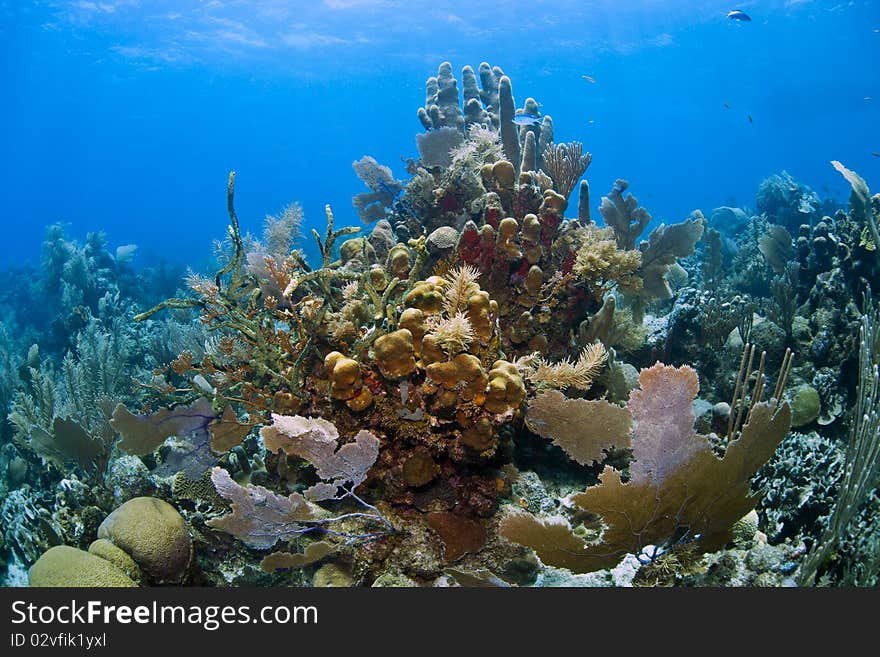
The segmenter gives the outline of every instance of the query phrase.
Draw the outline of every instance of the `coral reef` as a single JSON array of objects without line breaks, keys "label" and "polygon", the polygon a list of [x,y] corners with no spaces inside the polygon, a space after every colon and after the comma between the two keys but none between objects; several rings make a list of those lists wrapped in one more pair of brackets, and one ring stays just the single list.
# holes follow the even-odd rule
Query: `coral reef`
[{"label": "coral reef", "polygon": [[[311,263],[299,247],[306,220],[298,203],[266,217],[261,238],[243,234],[235,208],[235,173],[227,181],[228,236],[216,245],[214,274],[135,270],[130,244],[111,253],[98,233],[80,246],[55,225],[47,233],[41,270],[29,285],[49,301],[31,314],[9,311],[0,326],[0,401],[8,415],[0,455],[5,583],[56,585],[508,586],[513,585],[776,585],[873,581],[880,553],[876,533],[876,342],[870,288],[878,286],[879,199],[856,173],[834,163],[853,187],[849,210],[834,207],[784,173],[763,182],[755,213],[729,205],[649,230],[652,217],[620,178],[592,213],[586,173],[593,159],[580,142],[554,142],[554,123],[533,97],[516,106],[511,78],[487,63],[461,69],[461,93],[450,62],[429,77],[406,181],[368,155],[352,163],[367,190],[351,200],[362,225],[339,227],[328,205],[324,231],[311,230],[319,258]],[[12,284],[0,297],[0,308],[27,307]]]}]

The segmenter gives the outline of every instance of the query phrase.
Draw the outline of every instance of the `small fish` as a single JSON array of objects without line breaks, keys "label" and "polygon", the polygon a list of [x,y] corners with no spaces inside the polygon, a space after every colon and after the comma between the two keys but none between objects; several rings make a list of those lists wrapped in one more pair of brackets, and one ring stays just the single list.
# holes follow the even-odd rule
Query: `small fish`
[{"label": "small fish", "polygon": [[731,105],[726,102],[723,103],[723,104],[726,109],[731,109]]},{"label": "small fish", "polygon": [[582,78],[591,83],[595,83],[595,79],[592,77],[588,75],[581,75]]},{"label": "small fish", "polygon": [[751,20],[750,16],[741,10],[736,9],[731,11],[727,15],[727,19],[745,22],[750,22]]},{"label": "small fish", "polygon": [[749,114],[747,118],[748,118],[749,123],[753,123],[753,119],[751,115]]},{"label": "small fish", "polygon": [[872,156],[880,158],[880,152],[874,151],[871,152]]},{"label": "small fish", "polygon": [[865,96],[864,99],[864,101],[871,101],[872,99],[872,97],[870,96]]},{"label": "small fish", "polygon": [[596,123],[594,119],[590,119],[586,122],[591,125]]},{"label": "small fish", "polygon": [[511,121],[515,124],[521,126],[529,126],[537,124],[539,122],[539,118],[535,115],[523,113],[515,116]]}]

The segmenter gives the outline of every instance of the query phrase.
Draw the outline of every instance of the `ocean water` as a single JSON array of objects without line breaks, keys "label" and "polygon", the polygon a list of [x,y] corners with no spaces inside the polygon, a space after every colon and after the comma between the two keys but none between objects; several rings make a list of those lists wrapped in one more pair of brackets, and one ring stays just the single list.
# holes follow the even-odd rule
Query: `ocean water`
[{"label": "ocean water", "polygon": [[292,201],[302,202],[308,224],[323,227],[323,205],[330,202],[339,223],[358,224],[350,199],[364,189],[349,165],[366,153],[403,175],[402,157],[415,157],[416,109],[424,103],[424,80],[448,60],[455,71],[487,61],[512,77],[516,102],[532,96],[554,119],[558,141],[580,140],[594,156],[588,175],[596,199],[622,177],[654,216],[668,223],[725,204],[753,205],[759,181],[783,169],[824,196],[845,200],[849,188],[827,162],[839,159],[869,180],[880,172],[880,120],[880,7],[874,2],[797,1],[747,2],[739,6],[753,17],[747,24],[726,19],[731,3],[709,1],[501,2],[485,8],[466,2],[329,1],[325,2],[3,2],[0,6],[4,101],[1,107],[4,263],[37,262],[44,225],[68,221],[70,234],[82,239],[87,231],[104,230],[112,244],[138,244],[142,262],[164,257],[189,262],[225,231],[225,174],[234,168],[239,174],[239,211],[244,227],[258,232],[262,218]]},{"label": "ocean water", "polygon": [[[0,0],[0,553],[0,585],[385,586],[877,586],[880,580],[880,193],[880,124],[880,4],[870,1],[567,0],[487,3],[374,0],[280,1]],[[486,64],[482,101],[460,110],[467,73]],[[366,192],[380,200],[368,224],[357,213]],[[165,537],[161,549],[139,550],[153,536]],[[327,230],[325,205],[333,209],[335,235]],[[533,99],[539,116],[522,115]]]}]

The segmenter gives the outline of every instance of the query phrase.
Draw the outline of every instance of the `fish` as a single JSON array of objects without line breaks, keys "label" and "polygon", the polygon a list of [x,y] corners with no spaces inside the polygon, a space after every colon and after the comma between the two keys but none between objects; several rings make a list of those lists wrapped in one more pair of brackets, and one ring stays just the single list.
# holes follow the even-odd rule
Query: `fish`
[{"label": "fish", "polygon": [[747,118],[750,123],[753,123],[753,119],[751,115],[749,114]]},{"label": "fish", "polygon": [[751,20],[750,16],[741,10],[736,9],[731,11],[727,15],[727,19],[745,22],[750,22]]},{"label": "fish", "polygon": [[872,97],[870,96],[865,96],[864,99],[864,101],[871,101],[872,99]]},{"label": "fish", "polygon": [[880,158],[880,152],[874,151],[871,152],[872,156]]},{"label": "fish", "polygon": [[595,79],[592,77],[588,75],[581,75],[581,77],[591,83],[595,83]]},{"label": "fish", "polygon": [[731,106],[726,102],[723,103],[723,104],[726,109],[731,109]]},{"label": "fish", "polygon": [[539,122],[539,118],[535,115],[523,113],[515,116],[511,121],[513,123],[520,126],[529,126],[537,124]]}]

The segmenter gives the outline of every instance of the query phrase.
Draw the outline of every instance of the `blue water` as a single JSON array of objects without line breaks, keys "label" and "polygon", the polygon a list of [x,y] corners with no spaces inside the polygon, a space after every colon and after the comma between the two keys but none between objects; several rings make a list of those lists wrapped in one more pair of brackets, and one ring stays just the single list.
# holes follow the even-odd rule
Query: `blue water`
[{"label": "blue water", "polygon": [[783,169],[824,196],[846,200],[849,186],[828,164],[839,159],[880,189],[880,98],[880,3],[864,0],[746,2],[736,6],[753,16],[749,24],[726,20],[731,2],[702,1],[392,2],[377,0],[171,2],[126,0],[55,2],[0,1],[0,186],[1,266],[38,260],[44,226],[57,221],[69,222],[69,234],[82,240],[88,231],[105,230],[111,246],[136,242],[141,264],[164,257],[197,265],[210,255],[211,241],[224,235],[226,172],[237,170],[236,205],[244,227],[259,234],[264,215],[300,200],[310,225],[324,227],[323,205],[330,202],[339,224],[359,224],[350,197],[364,190],[350,163],[368,153],[405,178],[401,157],[416,156],[417,108],[424,103],[424,81],[444,59],[451,61],[459,81],[461,66],[488,61],[510,75],[518,107],[530,95],[554,118],[557,141],[581,140],[594,157],[588,172],[595,207],[617,177],[630,180],[631,190],[658,220],[679,221],[696,207],[706,212],[721,204],[752,206],[760,180]]}]

